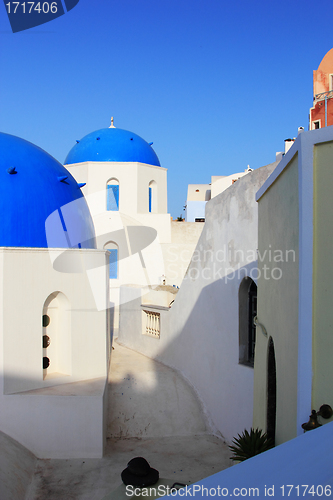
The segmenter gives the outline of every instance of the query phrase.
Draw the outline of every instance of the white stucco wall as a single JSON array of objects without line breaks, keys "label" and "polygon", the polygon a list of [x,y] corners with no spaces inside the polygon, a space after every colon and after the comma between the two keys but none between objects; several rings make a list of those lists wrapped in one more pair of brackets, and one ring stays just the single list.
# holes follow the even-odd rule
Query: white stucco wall
[{"label": "white stucco wall", "polygon": [[[256,197],[259,202],[259,228],[263,235],[261,243],[276,245],[282,250],[293,248],[296,252],[296,264],[283,262],[279,264],[283,270],[283,278],[270,286],[261,287],[258,302],[258,310],[269,335],[274,335],[277,369],[277,442],[282,442],[303,433],[302,423],[307,422],[312,409],[317,410],[331,392],[325,392],[327,387],[331,391],[330,377],[331,369],[331,343],[326,341],[326,327],[330,322],[329,295],[330,277],[330,245],[328,241],[330,212],[329,207],[331,178],[328,172],[332,153],[333,126],[301,133],[273,173],[259,190]],[[265,339],[261,338],[256,347],[254,424],[265,426],[266,400],[266,388],[265,384],[267,351]]]},{"label": "white stucco wall", "polygon": [[186,207],[185,218],[187,222],[195,222],[196,217],[197,218],[205,218],[205,213],[206,201],[198,200],[194,200],[196,201],[191,200],[186,202]]},{"label": "white stucco wall", "polygon": [[243,277],[256,267],[257,229],[257,205],[255,201],[255,193],[275,167],[275,163],[252,172],[207,204],[206,221],[191,262],[180,289],[170,310],[161,311],[161,330],[160,339],[152,338],[141,334],[141,299],[135,299],[136,290],[125,289],[120,292],[126,295],[126,306],[121,305],[121,326],[120,341],[125,344],[149,356],[154,357],[180,371],[195,389],[207,411],[213,429],[220,432],[229,441],[246,427],[252,427],[253,368],[239,364],[238,297],[239,285]]},{"label": "white stucco wall", "polygon": [[214,181],[212,180],[214,179],[212,176],[211,193],[211,197],[213,198],[217,196],[217,195],[221,193],[234,183],[232,181],[236,181],[243,176],[248,174],[248,173],[247,169],[245,172],[241,172],[219,178]]},{"label": "white stucco wall", "polygon": [[259,238],[258,247],[261,257],[259,267],[261,274],[258,282],[258,321],[264,325],[267,331],[267,338],[257,327],[254,404],[254,427],[258,427],[266,431],[267,419],[267,400],[268,342],[271,337],[274,343],[276,366],[276,443],[278,444],[297,436],[297,386],[298,356],[298,336],[299,322],[298,318],[299,256],[299,220],[298,157],[297,152],[277,180],[259,201]]},{"label": "white stucco wall", "polygon": [[187,201],[209,201],[211,198],[211,188],[210,184],[189,184],[188,186],[187,197]]},{"label": "white stucco wall", "polygon": [[331,265],[333,224],[332,215],[332,198],[333,176],[332,166],[333,158],[333,141],[317,144],[314,148],[314,248],[313,271],[313,375],[312,408],[319,409],[323,402],[328,401],[333,402],[333,388],[332,384],[333,374],[333,366],[332,362],[333,352],[333,341],[331,333],[331,326],[333,322],[333,311],[331,306],[333,277],[333,270]]},{"label": "white stucco wall", "polygon": [[[123,213],[149,213],[149,183],[155,180],[157,187],[157,213],[167,213],[167,169],[160,167],[134,162],[81,162],[83,163],[66,165],[66,167],[78,182],[87,184],[81,189],[87,200],[91,212],[93,216],[102,212],[106,211],[106,184],[111,179],[115,179],[119,181],[119,211]],[[90,200],[90,196],[95,193],[105,193],[105,196],[100,196]]]},{"label": "white stucco wall", "polygon": [[[146,289],[143,289],[139,286],[122,286],[120,290],[120,320],[118,341],[122,344],[146,355],[152,358],[156,358],[168,344],[169,334],[169,305],[176,296],[177,290],[174,289],[172,294],[168,291],[174,287],[167,286],[165,292],[150,292]],[[161,336],[159,339],[143,334],[143,316],[142,311],[152,304],[152,299],[154,302],[154,311],[160,314]],[[157,293],[160,297],[155,297]]]},{"label": "white stucco wall", "polygon": [[[21,443],[40,457],[65,458],[87,456],[103,456],[103,400],[107,379],[109,359],[109,343],[107,337],[108,311],[108,269],[106,253],[102,251],[77,249],[68,251],[48,249],[14,248],[0,248],[3,298],[0,303],[2,364],[0,374],[0,429]],[[56,328],[51,317],[50,330],[42,327],[42,315],[46,313],[45,302],[53,294],[64,297]],[[42,337],[45,333],[51,337],[50,352],[42,347]],[[50,357],[50,367],[43,371],[42,356]],[[56,358],[57,369],[53,370]]]},{"label": "white stucco wall", "polygon": [[157,190],[152,196],[156,195],[157,199],[156,207],[154,210],[154,202],[152,205],[152,213],[163,214],[167,214],[167,169],[160,167],[138,163],[137,195],[138,199],[137,210],[138,213],[149,213],[148,194],[148,188],[151,181],[155,181],[154,190]]},{"label": "white stucco wall", "polygon": [[[119,290],[122,285],[140,285],[144,287],[159,285],[164,275],[168,284],[180,286],[201,231],[202,223],[177,225],[167,213],[167,172],[165,168],[140,163],[98,162],[85,162],[66,166],[79,183],[88,183],[82,189],[93,218],[97,240],[97,247],[103,249],[108,243],[115,243],[118,247],[118,278],[110,280],[110,305],[114,308],[113,317],[114,321],[113,332],[118,335],[119,313]],[[106,211],[106,184],[110,178],[115,178],[119,183],[119,211]],[[149,185],[152,181],[154,183],[153,206],[153,211],[149,214]]]},{"label": "white stucco wall", "polygon": [[184,277],[204,226],[204,222],[199,222],[171,221],[171,242],[162,244],[161,246],[164,258],[165,268],[166,284],[180,286]]}]

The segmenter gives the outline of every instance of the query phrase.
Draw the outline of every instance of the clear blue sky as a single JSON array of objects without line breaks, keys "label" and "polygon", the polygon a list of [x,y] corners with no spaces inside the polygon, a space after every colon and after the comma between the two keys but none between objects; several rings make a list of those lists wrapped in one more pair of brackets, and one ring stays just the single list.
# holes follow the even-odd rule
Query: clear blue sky
[{"label": "clear blue sky", "polygon": [[168,208],[173,218],[183,213],[188,183],[209,183],[211,175],[225,175],[244,170],[248,164],[255,169],[275,160],[275,152],[284,149],[284,139],[297,135],[297,126],[308,128],[308,114],[312,101],[312,72],[333,44],[332,29],[333,1],[323,0],[317,4],[308,0],[281,1],[166,0],[80,0],[79,4],[67,14],[49,23],[20,33],[12,34],[4,5],[0,4],[0,130],[22,137],[40,146],[62,162],[75,142],[91,131],[110,126],[110,117],[114,116],[116,126],[135,132],[153,145],[163,167],[168,168]]}]

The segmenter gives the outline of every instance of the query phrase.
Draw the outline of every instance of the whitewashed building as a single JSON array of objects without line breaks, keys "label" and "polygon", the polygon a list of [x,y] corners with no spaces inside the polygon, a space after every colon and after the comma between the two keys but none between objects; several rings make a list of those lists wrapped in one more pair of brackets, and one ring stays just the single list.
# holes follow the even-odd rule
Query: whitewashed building
[{"label": "whitewashed building", "polygon": [[185,208],[185,220],[188,222],[205,222],[205,208],[207,202],[222,192],[243,176],[252,171],[252,170],[249,166],[244,172],[236,173],[226,176],[211,176],[211,184],[189,184],[188,187],[187,198]]},{"label": "whitewashed building", "polygon": [[249,172],[207,203],[205,225],[193,254],[184,279],[178,293],[174,294],[172,289],[156,290],[154,294],[138,296],[137,287],[121,286],[121,316],[119,338],[121,343],[146,355],[157,359],[181,372],[193,387],[201,400],[213,430],[229,441],[246,427],[251,427],[253,414],[253,363],[255,336],[254,320],[256,309],[258,207],[254,197],[257,191],[277,165],[277,161],[268,166]]},{"label": "whitewashed building", "polygon": [[39,457],[56,458],[83,457],[102,457],[105,439],[105,416],[107,380],[110,347],[107,339],[108,305],[108,264],[106,251],[97,250],[93,222],[79,185],[63,166],[37,146],[11,135],[0,134],[1,217],[0,236],[1,294],[0,309],[0,343],[2,355],[0,359],[0,430],[20,442]]},{"label": "whitewashed building", "polygon": [[[152,145],[132,132],[114,127],[113,118],[111,126],[88,134],[73,147],[65,161],[65,165],[79,183],[87,184],[82,188],[93,218],[97,237],[97,248],[108,250],[110,261],[110,298],[115,314],[115,333],[117,333],[118,321],[119,287],[124,284],[139,285],[149,290],[153,287],[165,284],[179,286],[182,280],[194,249],[202,230],[203,224],[188,224],[184,222],[172,221],[167,211],[167,169],[162,167]],[[184,258],[181,263],[178,256],[181,252]]]}]

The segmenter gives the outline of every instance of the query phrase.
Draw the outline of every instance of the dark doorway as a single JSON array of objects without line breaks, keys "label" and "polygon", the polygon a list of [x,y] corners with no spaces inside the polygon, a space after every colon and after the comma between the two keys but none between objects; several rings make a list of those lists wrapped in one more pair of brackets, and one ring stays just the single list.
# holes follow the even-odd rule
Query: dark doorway
[{"label": "dark doorway", "polygon": [[244,277],[240,285],[238,294],[239,302],[239,363],[254,367],[254,359],[256,335],[256,329],[254,319],[257,314],[257,287],[254,281],[249,277]]},{"label": "dark doorway", "polygon": [[275,357],[274,342],[270,336],[268,347],[268,354],[267,377],[267,433],[268,437],[272,439],[275,446],[276,415],[276,366]]}]

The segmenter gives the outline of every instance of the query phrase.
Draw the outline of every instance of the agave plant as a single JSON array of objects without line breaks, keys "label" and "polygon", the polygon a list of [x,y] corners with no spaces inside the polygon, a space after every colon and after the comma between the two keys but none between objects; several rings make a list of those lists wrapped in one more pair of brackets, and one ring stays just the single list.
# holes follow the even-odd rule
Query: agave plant
[{"label": "agave plant", "polygon": [[249,433],[246,429],[241,435],[238,433],[238,438],[234,438],[232,442],[234,444],[228,448],[233,452],[231,459],[235,461],[243,461],[254,456],[266,451],[274,446],[272,439],[267,436],[267,434],[257,428],[255,431],[252,427]]}]

